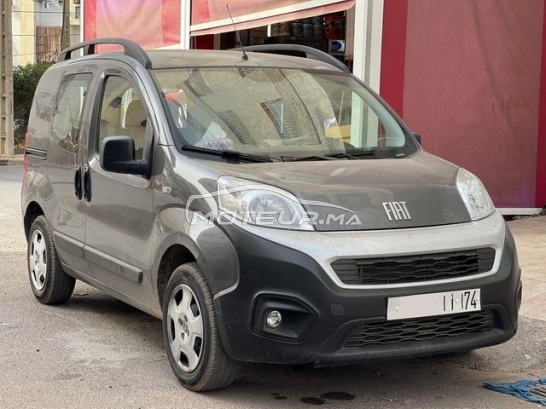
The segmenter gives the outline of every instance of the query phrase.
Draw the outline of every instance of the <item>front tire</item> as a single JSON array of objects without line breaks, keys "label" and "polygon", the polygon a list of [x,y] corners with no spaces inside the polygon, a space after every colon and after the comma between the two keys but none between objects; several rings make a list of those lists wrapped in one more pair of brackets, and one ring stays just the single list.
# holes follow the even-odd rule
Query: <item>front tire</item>
[{"label": "front tire", "polygon": [[163,302],[163,334],[166,351],[171,368],[181,383],[187,388],[194,391],[206,391],[220,389],[230,385],[237,377],[238,363],[228,356],[222,345],[213,304],[213,295],[205,277],[197,263],[188,263],[177,268],[172,275],[167,286]]},{"label": "front tire", "polygon": [[62,269],[54,244],[51,231],[49,224],[44,216],[39,216],[34,220],[29,233],[27,254],[29,277],[32,291],[37,299],[44,304],[57,304],[66,302],[71,297],[75,284],[75,279],[65,273]]}]

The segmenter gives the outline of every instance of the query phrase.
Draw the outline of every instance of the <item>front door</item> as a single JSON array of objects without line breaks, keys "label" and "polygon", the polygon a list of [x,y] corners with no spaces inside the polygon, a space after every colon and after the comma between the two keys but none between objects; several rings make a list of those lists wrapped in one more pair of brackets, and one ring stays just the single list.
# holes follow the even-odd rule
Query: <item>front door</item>
[{"label": "front door", "polygon": [[100,166],[100,143],[105,137],[124,135],[132,137],[135,143],[135,158],[149,157],[154,133],[146,100],[142,97],[144,93],[135,78],[135,73],[117,71],[106,72],[101,85],[100,105],[95,110],[84,172],[84,195],[87,218],[85,256],[90,263],[94,279],[121,295],[121,299],[144,310],[151,302],[152,289],[149,274],[151,263],[151,241],[154,218],[153,207],[153,192],[150,179],[143,176],[108,172]]}]

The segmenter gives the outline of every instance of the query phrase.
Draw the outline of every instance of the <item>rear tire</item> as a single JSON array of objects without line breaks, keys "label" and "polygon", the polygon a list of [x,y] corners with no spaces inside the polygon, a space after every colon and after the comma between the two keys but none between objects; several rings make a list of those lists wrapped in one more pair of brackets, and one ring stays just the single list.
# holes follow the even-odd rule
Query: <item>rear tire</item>
[{"label": "rear tire", "polygon": [[49,224],[44,216],[38,216],[34,221],[31,227],[28,240],[27,256],[29,276],[32,291],[37,299],[44,304],[57,304],[66,302],[71,297],[75,284],[75,279],[64,272],[59,261],[53,240],[51,230]]},{"label": "rear tire", "polygon": [[163,334],[166,351],[171,368],[181,383],[187,388],[194,391],[209,391],[223,388],[231,384],[236,378],[238,370],[238,363],[229,357],[222,346],[213,304],[213,295],[205,277],[197,263],[187,263],[177,268],[172,275],[167,286],[163,303]]}]

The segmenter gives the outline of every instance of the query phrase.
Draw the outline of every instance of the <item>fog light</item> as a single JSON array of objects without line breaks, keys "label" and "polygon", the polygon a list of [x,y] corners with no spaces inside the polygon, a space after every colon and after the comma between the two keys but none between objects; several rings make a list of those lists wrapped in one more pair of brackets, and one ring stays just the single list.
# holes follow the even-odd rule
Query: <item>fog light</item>
[{"label": "fog light", "polygon": [[271,310],[267,316],[266,321],[267,325],[271,328],[277,328],[280,324],[282,320],[282,317],[280,312],[275,310],[272,311]]}]

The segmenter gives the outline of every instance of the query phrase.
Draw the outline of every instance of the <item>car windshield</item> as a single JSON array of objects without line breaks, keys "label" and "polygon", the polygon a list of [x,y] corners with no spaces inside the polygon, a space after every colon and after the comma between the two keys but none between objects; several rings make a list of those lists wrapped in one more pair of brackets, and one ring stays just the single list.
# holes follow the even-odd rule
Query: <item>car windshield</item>
[{"label": "car windshield", "polygon": [[217,153],[210,150],[237,152],[239,157],[253,155],[272,160],[298,160],[403,158],[415,152],[419,148],[415,141],[401,126],[398,119],[370,92],[350,75],[341,73],[329,73],[313,70],[243,67],[221,68],[186,68],[153,70],[153,74],[168,107],[175,143],[179,149],[197,151],[201,153]]}]

